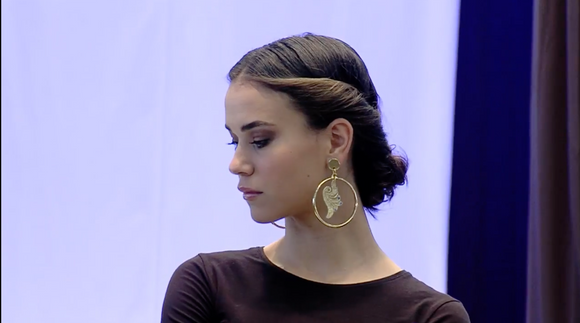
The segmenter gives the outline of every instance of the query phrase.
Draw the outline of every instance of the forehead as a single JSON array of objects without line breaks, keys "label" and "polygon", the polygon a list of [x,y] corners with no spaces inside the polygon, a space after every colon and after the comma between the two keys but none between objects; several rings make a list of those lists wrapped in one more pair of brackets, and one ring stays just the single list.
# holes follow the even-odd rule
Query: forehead
[{"label": "forehead", "polygon": [[228,89],[225,99],[226,125],[233,130],[238,130],[244,124],[256,121],[262,121],[279,125],[296,121],[303,121],[301,114],[293,108],[290,99],[283,93],[277,92],[256,84],[245,82],[233,82]]}]

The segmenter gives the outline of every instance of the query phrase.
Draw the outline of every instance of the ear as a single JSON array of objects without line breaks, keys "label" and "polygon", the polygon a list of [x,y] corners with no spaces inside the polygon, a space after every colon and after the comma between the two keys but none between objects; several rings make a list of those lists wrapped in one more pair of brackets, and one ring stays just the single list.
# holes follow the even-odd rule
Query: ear
[{"label": "ear", "polygon": [[327,132],[330,140],[330,144],[329,157],[333,157],[338,159],[341,164],[345,164],[348,159],[352,144],[353,140],[353,128],[350,122],[343,118],[338,118],[329,124],[327,128]]}]

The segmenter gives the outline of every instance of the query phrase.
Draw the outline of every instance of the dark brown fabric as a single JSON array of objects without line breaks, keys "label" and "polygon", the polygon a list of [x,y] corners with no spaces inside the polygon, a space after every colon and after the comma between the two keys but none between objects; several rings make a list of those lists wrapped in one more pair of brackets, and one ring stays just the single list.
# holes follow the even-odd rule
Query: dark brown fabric
[{"label": "dark brown fabric", "polygon": [[529,227],[527,323],[543,322],[580,323],[580,156],[579,76],[579,0],[535,0],[531,113],[531,143]]},{"label": "dark brown fabric", "polygon": [[314,282],[294,275],[278,267],[269,261],[260,246],[245,250],[229,251],[201,254],[183,263],[174,273],[169,283],[163,304],[161,323],[228,323],[238,322],[261,323],[308,323],[312,322],[351,323],[377,322],[390,323],[470,323],[469,317],[462,304],[454,298],[433,289],[405,271],[377,280],[356,284],[336,285]]}]

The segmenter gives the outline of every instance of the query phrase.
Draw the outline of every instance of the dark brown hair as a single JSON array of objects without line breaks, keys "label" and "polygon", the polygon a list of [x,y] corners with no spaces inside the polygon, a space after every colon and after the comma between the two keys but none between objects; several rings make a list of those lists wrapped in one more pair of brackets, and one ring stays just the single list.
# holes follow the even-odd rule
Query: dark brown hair
[{"label": "dark brown hair", "polygon": [[303,35],[284,38],[248,52],[231,69],[228,76],[230,83],[240,78],[245,80],[257,82],[265,87],[287,94],[291,99],[298,110],[304,114],[310,127],[314,130],[325,129],[334,119],[343,118],[349,121],[354,129],[352,149],[352,166],[362,205],[369,211],[377,211],[377,206],[393,197],[395,187],[405,183],[408,163],[405,157],[393,155],[382,126],[378,95],[364,62],[355,50],[343,41],[334,38],[307,33]]}]

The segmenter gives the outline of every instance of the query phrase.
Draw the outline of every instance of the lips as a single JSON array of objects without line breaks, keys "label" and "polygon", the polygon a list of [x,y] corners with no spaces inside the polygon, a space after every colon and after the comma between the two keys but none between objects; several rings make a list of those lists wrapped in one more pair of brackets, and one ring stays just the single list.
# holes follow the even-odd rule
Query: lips
[{"label": "lips", "polygon": [[255,199],[260,195],[264,192],[261,192],[250,188],[244,187],[238,187],[238,190],[243,193],[243,198],[246,200],[250,201]]}]

